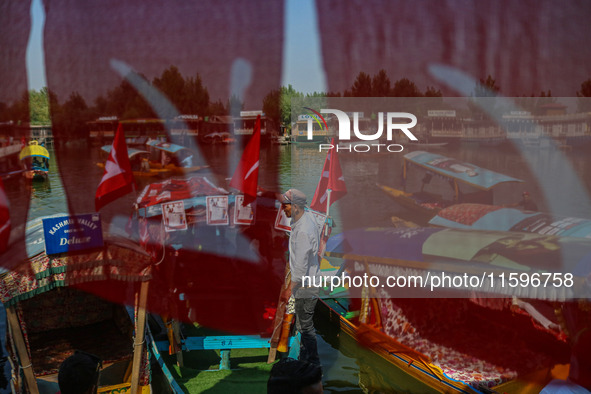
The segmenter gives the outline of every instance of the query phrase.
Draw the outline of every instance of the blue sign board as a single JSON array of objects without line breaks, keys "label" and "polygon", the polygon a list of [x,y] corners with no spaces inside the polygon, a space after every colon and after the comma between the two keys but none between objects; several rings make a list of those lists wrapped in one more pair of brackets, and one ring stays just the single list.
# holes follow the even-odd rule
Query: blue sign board
[{"label": "blue sign board", "polygon": [[98,213],[71,216],[53,217],[43,219],[43,224],[46,253],[48,255],[72,251],[94,248],[103,246],[103,242],[101,222],[99,213]]}]

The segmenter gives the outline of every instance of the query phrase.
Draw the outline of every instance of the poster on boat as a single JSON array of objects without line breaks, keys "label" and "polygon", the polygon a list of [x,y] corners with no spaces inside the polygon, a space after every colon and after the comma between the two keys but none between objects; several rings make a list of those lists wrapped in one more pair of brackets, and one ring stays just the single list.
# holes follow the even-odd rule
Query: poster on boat
[{"label": "poster on boat", "polygon": [[254,202],[244,205],[244,195],[236,195],[235,198],[234,212],[234,216],[233,220],[235,225],[251,225],[254,223],[256,207],[256,203]]},{"label": "poster on boat", "polygon": [[175,202],[163,203],[161,207],[162,211],[162,216],[165,229],[166,232],[179,231],[188,229],[187,221],[185,213],[184,201],[177,201]]},{"label": "poster on boat", "polygon": [[206,196],[207,218],[207,225],[229,225],[228,206],[228,196]]},{"label": "poster on boat", "polygon": [[327,218],[326,214],[316,211],[310,209],[310,210],[307,211],[312,215],[317,226],[319,231],[322,231],[326,222]]}]

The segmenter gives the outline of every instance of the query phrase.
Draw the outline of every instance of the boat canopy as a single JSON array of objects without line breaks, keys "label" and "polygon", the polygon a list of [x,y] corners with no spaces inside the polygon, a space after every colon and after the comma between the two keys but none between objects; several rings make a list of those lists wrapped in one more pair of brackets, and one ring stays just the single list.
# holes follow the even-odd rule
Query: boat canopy
[{"label": "boat canopy", "polygon": [[[149,154],[149,152],[144,150],[140,150],[132,148],[128,148],[128,155],[129,159],[131,159],[137,155],[145,154]],[[106,145],[101,147],[101,149],[105,152],[110,153],[112,148],[112,145]]]},{"label": "boat canopy", "polygon": [[161,204],[172,201],[183,201],[186,210],[201,205],[205,205],[205,196],[228,195],[230,203],[234,202],[235,196],[229,195],[228,191],[215,185],[206,176],[194,176],[187,179],[169,179],[163,182],[148,184],[140,194],[136,202],[140,215],[147,217],[162,215]]},{"label": "boat canopy", "polygon": [[[330,238],[326,246],[326,255],[330,258],[341,258],[362,263],[354,265],[356,270],[363,270],[357,266],[366,266],[367,275],[399,276],[411,273],[424,277],[444,272],[450,275],[473,275],[484,280],[490,277],[484,274],[494,273],[494,285],[482,285],[479,290],[497,296],[515,296],[531,298],[541,298],[561,301],[580,297],[580,285],[591,272],[591,239],[501,231],[479,231],[425,227],[403,228],[364,228],[346,231]],[[518,275],[523,273],[531,278],[534,273],[564,277],[571,273],[575,279],[570,286],[509,286],[509,274]],[[497,279],[504,272],[504,283]],[[424,290],[430,290],[428,284]]]},{"label": "boat canopy", "polygon": [[524,211],[519,209],[483,204],[456,204],[443,209],[428,222],[432,225],[453,228],[479,230],[510,231],[536,233],[546,235],[557,235],[569,237],[591,238],[591,220],[580,218],[558,216],[540,212]]},{"label": "boat canopy", "polygon": [[147,142],[146,145],[149,146],[156,148],[156,149],[164,151],[171,154],[176,154],[181,151],[185,150],[187,151],[191,151],[190,149],[183,146],[171,143],[159,141],[157,140],[154,140]]},{"label": "boat canopy", "polygon": [[26,226],[25,235],[28,247],[27,269],[5,272],[0,275],[0,300],[6,307],[56,288],[98,281],[110,280],[130,282],[139,282],[151,279],[151,258],[139,245],[127,239],[117,236],[105,235],[103,247],[86,250],[82,253],[49,255],[45,254],[43,223],[44,218],[63,216],[65,214],[57,214],[29,221]]},{"label": "boat canopy", "polygon": [[22,149],[19,155],[19,160],[22,160],[28,157],[41,157],[46,159],[50,158],[49,154],[46,148],[41,145],[38,145],[38,141],[32,141]]},{"label": "boat canopy", "polygon": [[522,180],[518,179],[476,166],[472,164],[463,162],[437,154],[423,151],[414,151],[404,156],[404,177],[406,180],[407,170],[407,164],[414,165],[435,174],[461,182],[482,190],[488,190],[502,183],[513,182],[525,182]]}]

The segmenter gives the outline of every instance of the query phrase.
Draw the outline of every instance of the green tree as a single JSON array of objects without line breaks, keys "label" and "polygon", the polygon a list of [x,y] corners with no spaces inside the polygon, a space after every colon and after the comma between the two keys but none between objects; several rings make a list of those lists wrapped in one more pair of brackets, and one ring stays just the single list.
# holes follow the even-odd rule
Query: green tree
[{"label": "green tree", "polygon": [[[176,66],[171,66],[163,72],[159,78],[154,78],[152,85],[168,98],[168,99],[180,113],[184,113],[182,108],[186,100],[185,80]],[[164,115],[166,118],[174,117],[175,113],[171,111],[166,112],[169,108],[168,106],[162,106],[161,110],[165,112]]]},{"label": "green tree", "polygon": [[239,116],[240,111],[244,110],[244,105],[243,101],[236,95],[234,94],[228,99],[226,107],[226,114],[229,114],[233,116]]},{"label": "green tree", "polygon": [[88,129],[85,124],[92,119],[92,111],[90,111],[83,97],[77,92],[73,92],[62,106],[58,104],[54,112],[52,107],[53,127],[64,135],[72,137],[88,137]]},{"label": "green tree", "polygon": [[591,79],[588,79],[582,83],[580,90],[576,92],[578,98],[577,103],[579,113],[580,112],[591,112]]},{"label": "green tree", "polygon": [[31,124],[40,125],[46,125],[50,124],[49,105],[48,89],[45,87],[39,91],[31,90],[29,94],[30,120]]},{"label": "green tree", "polygon": [[372,80],[370,76],[364,72],[360,72],[358,75],[351,88],[351,95],[354,97],[372,97]]},{"label": "green tree", "polygon": [[281,89],[274,89],[265,96],[263,100],[263,105],[262,109],[268,119],[272,121],[276,129],[279,130],[282,123],[282,117],[280,105],[281,97]]},{"label": "green tree", "polygon": [[295,113],[305,113],[305,111],[301,108],[302,104],[302,99],[304,98],[304,94],[295,90],[291,84],[286,87],[281,87],[280,105],[281,117],[281,124],[286,127],[289,133],[291,133],[291,128],[292,122],[297,121],[297,118],[292,120],[292,112],[296,117]]},{"label": "green tree", "polygon": [[149,118],[156,117],[156,112],[148,103],[135,89],[130,83],[124,80],[121,84],[113,89],[108,91],[106,99],[107,105],[106,111],[108,115],[116,116],[120,119]]},{"label": "green tree", "polygon": [[501,89],[496,84],[496,80],[490,75],[485,79],[480,78],[480,83],[475,86],[473,97],[496,97]]},{"label": "green tree", "polygon": [[588,79],[582,83],[579,91],[577,91],[577,97],[591,97],[591,79]]},{"label": "green tree", "polygon": [[499,115],[499,111],[501,111],[496,105],[496,97],[501,89],[496,84],[496,80],[489,74],[486,79],[481,78],[479,82],[475,85],[471,100],[468,101],[467,105],[472,115],[473,119],[478,120],[488,119],[492,116]]},{"label": "green tree", "polygon": [[371,97],[387,97],[391,95],[391,81],[387,75],[385,70],[381,69],[377,74],[373,76],[371,83]]},{"label": "green tree", "polygon": [[7,122],[11,120],[9,109],[9,106],[4,102],[0,102],[0,122]]},{"label": "green tree", "polygon": [[392,89],[391,96],[396,97],[422,97],[422,94],[414,82],[411,81],[407,78],[402,78],[394,83],[394,85]]},{"label": "green tree", "polygon": [[29,92],[23,91],[19,100],[15,101],[10,107],[9,111],[11,120],[15,121],[18,124],[29,122],[29,115],[30,117],[29,108],[29,101],[30,97]]},{"label": "green tree", "polygon": [[226,107],[222,102],[221,100],[217,100],[217,101],[209,103],[206,113],[206,117],[208,115],[227,115],[228,111]]},{"label": "green tree", "polygon": [[273,90],[267,94],[263,100],[263,111],[267,117],[271,119],[275,122],[279,129],[283,126],[290,130],[291,116],[291,97],[303,97],[303,95],[295,90],[291,84],[287,87],[283,87]]},{"label": "green tree", "polygon": [[202,116],[207,113],[210,102],[209,94],[207,88],[203,84],[200,76],[198,74],[193,78],[188,78],[185,83],[185,92],[182,104],[180,104],[179,111],[185,114],[194,114]]},{"label": "green tree", "polygon": [[93,114],[93,119],[97,119],[102,116],[110,116],[110,114],[108,114],[108,103],[106,99],[102,96],[100,96],[96,98],[95,97],[94,104],[91,110]]},{"label": "green tree", "polygon": [[437,91],[434,87],[428,86],[424,94],[425,97],[443,97],[441,90],[437,89]]}]

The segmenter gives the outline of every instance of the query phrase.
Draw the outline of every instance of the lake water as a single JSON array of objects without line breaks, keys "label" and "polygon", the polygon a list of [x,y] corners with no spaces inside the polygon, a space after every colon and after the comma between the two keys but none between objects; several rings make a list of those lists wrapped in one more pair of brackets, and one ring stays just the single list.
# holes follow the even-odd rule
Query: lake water
[{"label": "lake water", "polygon": [[[566,151],[556,149],[522,150],[512,147],[455,146],[432,151],[524,180],[523,184],[501,187],[495,198],[495,204],[508,204],[519,199],[523,190],[529,190],[540,210],[560,215],[591,218],[589,192],[591,188],[591,156],[586,149]],[[347,196],[330,207],[337,226],[333,233],[338,233],[345,228],[390,225],[392,215],[407,218],[407,212],[376,188],[376,183],[401,188],[402,156],[407,150],[402,153],[390,153],[377,155],[343,152],[339,154],[348,190]],[[293,186],[305,192],[310,202],[320,176],[326,153],[318,151],[318,145],[302,144],[276,147],[261,152],[261,171],[259,186],[270,189],[277,177],[281,191]],[[28,210],[28,219],[68,211],[65,193],[53,150],[49,181],[28,187],[22,179],[5,181],[5,188],[11,202],[11,214],[21,215]],[[94,193],[103,172],[96,164],[100,159],[99,148],[82,144],[65,149],[60,160],[62,172],[67,173],[69,185],[76,185],[70,189],[71,202],[77,210],[91,212],[94,205]],[[360,368],[354,351],[343,353],[339,347],[324,340],[334,333],[320,331],[319,350],[325,373],[325,393],[354,393],[363,391],[360,385]],[[229,170],[240,156],[239,145],[226,146],[210,146],[202,152],[203,160],[211,166],[210,178],[219,184],[232,174]],[[121,227],[123,222],[114,219],[129,216],[135,195],[129,195],[102,209],[103,217]],[[448,185],[434,183],[430,186],[445,194],[452,193]],[[420,187],[420,182],[411,178],[407,185],[410,190]],[[140,191],[148,181],[142,181],[137,187]],[[6,323],[2,320],[0,328],[5,333]]]}]

